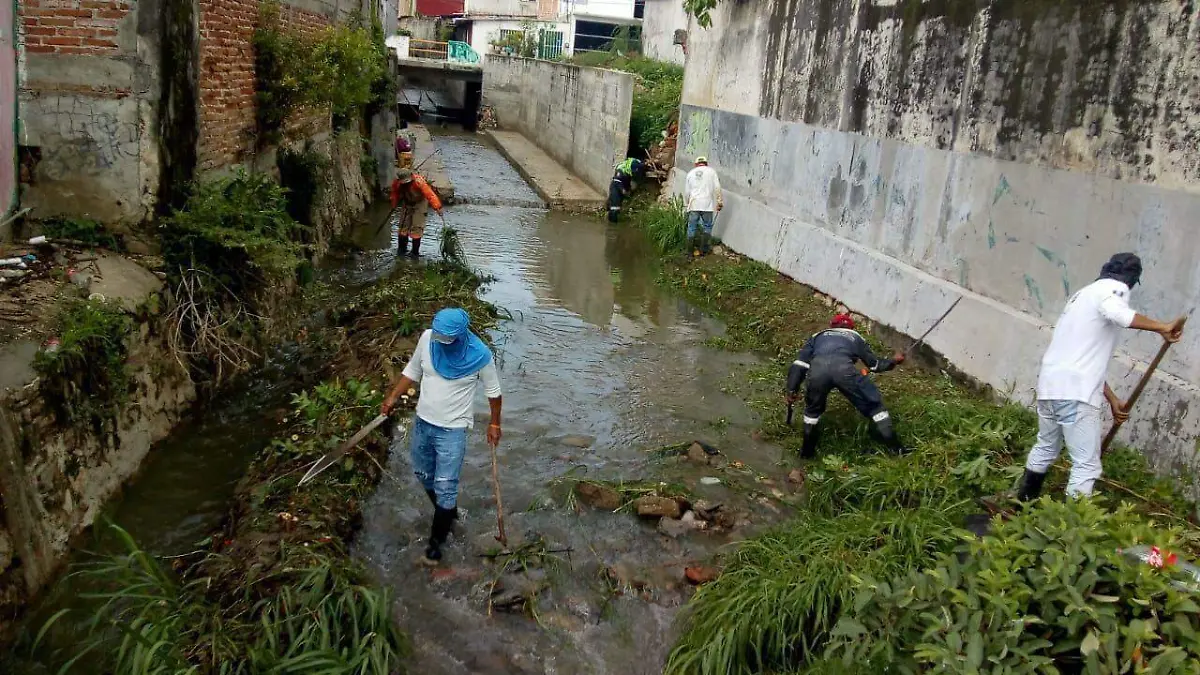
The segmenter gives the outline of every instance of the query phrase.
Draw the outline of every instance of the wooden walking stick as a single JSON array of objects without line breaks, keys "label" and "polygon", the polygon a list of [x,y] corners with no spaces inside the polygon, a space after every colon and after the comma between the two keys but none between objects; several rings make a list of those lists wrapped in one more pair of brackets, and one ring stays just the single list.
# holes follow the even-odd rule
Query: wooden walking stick
[{"label": "wooden walking stick", "polygon": [[508,543],[504,525],[502,500],[498,472],[497,446],[493,443],[489,443],[491,451],[492,472],[495,496],[497,506],[498,534],[497,539],[506,550],[508,546]]},{"label": "wooden walking stick", "polygon": [[[1150,379],[1169,349],[1172,343],[1165,340],[1136,386],[1130,397],[1122,406],[1123,410],[1128,413],[1139,398]],[[1122,426],[1122,422],[1115,420],[1104,440],[1101,447],[1102,454],[1107,452],[1112,442]],[[1183,328],[1187,318],[1186,316],[1177,320],[1175,326],[1179,329]]]}]

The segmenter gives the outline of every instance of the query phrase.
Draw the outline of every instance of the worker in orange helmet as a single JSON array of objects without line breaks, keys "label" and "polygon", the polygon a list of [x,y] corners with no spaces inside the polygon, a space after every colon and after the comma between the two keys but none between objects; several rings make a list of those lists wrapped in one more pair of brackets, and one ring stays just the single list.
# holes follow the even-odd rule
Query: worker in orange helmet
[{"label": "worker in orange helmet", "polygon": [[408,245],[411,238],[412,246],[410,255],[414,258],[420,256],[420,245],[425,226],[427,209],[430,205],[441,217],[443,205],[424,177],[408,169],[401,169],[392,183],[390,193],[392,209],[401,208],[398,223],[398,255],[408,254]]}]

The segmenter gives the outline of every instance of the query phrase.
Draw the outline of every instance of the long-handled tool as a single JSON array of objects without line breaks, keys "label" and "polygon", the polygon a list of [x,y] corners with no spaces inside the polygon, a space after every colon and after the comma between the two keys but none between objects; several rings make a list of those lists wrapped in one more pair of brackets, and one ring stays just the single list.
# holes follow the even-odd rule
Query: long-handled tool
[{"label": "long-handled tool", "polygon": [[[1128,412],[1140,397],[1153,374],[1165,356],[1172,343],[1164,340],[1158,352],[1139,381],[1129,398],[1122,406],[1124,411]],[[1115,419],[1113,425],[1103,440],[1101,448],[1102,454],[1106,452],[1124,423]],[[1187,317],[1181,317],[1175,324],[1178,329],[1182,329],[1186,322]]]},{"label": "long-handled tool", "polygon": [[908,357],[949,315],[961,301],[963,296],[960,295],[937,321],[922,335],[904,352],[904,356]]},{"label": "long-handled tool", "polygon": [[382,414],[373,419],[353,436],[335,450],[324,455],[313,464],[299,482],[297,486],[303,486],[340,459],[374,430],[389,418]]},{"label": "long-handled tool", "polygon": [[503,517],[504,511],[502,504],[501,490],[498,473],[497,445],[493,443],[489,443],[491,451],[492,473],[497,509],[498,533],[497,539],[506,550],[508,546],[508,542],[505,530]]}]

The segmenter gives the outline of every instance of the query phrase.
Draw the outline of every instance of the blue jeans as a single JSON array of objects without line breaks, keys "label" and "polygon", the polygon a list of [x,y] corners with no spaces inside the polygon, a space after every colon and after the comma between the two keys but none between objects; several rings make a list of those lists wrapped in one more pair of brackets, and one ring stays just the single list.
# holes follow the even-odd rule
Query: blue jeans
[{"label": "blue jeans", "polygon": [[698,225],[702,224],[704,232],[707,236],[712,234],[714,219],[714,212],[710,211],[689,211],[687,214],[687,237],[690,239],[694,237],[698,228]]},{"label": "blue jeans", "polygon": [[452,509],[456,507],[459,478],[465,456],[468,428],[445,428],[428,423],[419,417],[415,417],[410,448],[414,472],[424,489],[435,493],[437,506],[444,509]]}]

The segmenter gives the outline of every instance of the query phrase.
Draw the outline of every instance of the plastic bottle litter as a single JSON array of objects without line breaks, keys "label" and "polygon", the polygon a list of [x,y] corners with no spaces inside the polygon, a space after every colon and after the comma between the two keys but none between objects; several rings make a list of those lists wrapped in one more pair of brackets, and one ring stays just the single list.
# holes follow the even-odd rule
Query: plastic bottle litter
[{"label": "plastic bottle litter", "polygon": [[19,265],[24,261],[19,256],[14,258],[10,258],[0,259],[0,266],[14,266]]},{"label": "plastic bottle litter", "polygon": [[49,338],[43,345],[43,351],[48,354],[57,352],[61,345],[60,338]]},{"label": "plastic bottle litter", "polygon": [[716,485],[721,484],[722,481],[718,478],[714,477],[702,477],[699,482],[704,485]]},{"label": "plastic bottle litter", "polygon": [[37,236],[29,239],[27,244],[34,245],[39,245],[43,244],[48,243],[47,237],[43,235],[44,236]]},{"label": "plastic bottle litter", "polygon": [[0,269],[0,278],[8,278],[10,279],[22,277],[29,273],[27,270]]}]

